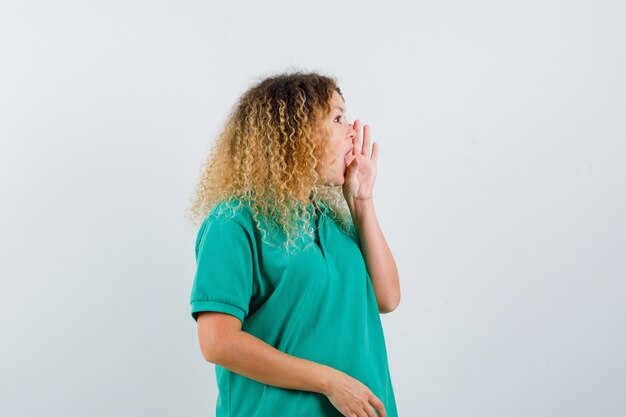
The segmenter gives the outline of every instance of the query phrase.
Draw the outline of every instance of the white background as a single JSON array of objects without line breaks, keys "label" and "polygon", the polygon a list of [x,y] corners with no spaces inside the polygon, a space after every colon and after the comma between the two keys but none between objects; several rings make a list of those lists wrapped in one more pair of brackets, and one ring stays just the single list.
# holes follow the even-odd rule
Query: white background
[{"label": "white background", "polygon": [[216,385],[213,365],[203,360],[188,302],[194,273],[194,228],[183,219],[202,161],[235,100],[254,82],[269,74],[296,69],[335,75],[346,99],[349,119],[369,124],[380,151],[374,202],[380,223],[400,269],[402,300],[398,310],[382,316],[398,409],[401,416],[456,417],[625,416],[626,164],[626,7],[619,1],[549,1],[327,2],[124,1],[4,1],[0,7],[0,254],[0,327],[0,414],[4,416],[214,416]]}]

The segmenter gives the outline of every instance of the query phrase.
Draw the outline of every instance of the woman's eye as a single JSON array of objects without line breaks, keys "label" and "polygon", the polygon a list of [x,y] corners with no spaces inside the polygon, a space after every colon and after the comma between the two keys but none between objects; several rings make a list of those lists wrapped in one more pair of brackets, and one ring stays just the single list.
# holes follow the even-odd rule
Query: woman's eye
[{"label": "woman's eye", "polygon": [[341,114],[339,117],[338,115],[335,119],[335,121],[336,121],[342,117]]}]

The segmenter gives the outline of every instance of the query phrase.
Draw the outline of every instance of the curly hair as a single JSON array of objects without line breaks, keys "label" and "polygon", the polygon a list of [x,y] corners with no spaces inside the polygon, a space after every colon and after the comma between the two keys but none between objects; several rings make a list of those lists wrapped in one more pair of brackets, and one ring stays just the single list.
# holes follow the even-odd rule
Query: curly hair
[{"label": "curly hair", "polygon": [[252,211],[253,217],[266,243],[267,231],[259,221],[261,216],[269,228],[278,227],[285,237],[284,248],[289,251],[301,233],[313,237],[314,230],[310,221],[318,216],[317,211],[306,209],[312,204],[315,208],[321,203],[329,209],[328,213],[347,234],[354,236],[354,229],[351,216],[340,186],[327,185],[323,183],[319,172],[331,133],[325,121],[331,112],[330,103],[334,90],[344,99],[334,77],[298,71],[270,76],[259,81],[240,96],[227,118],[210,151],[201,171],[188,213],[192,223],[196,224],[203,219],[221,202],[239,202],[238,209],[245,203]]}]

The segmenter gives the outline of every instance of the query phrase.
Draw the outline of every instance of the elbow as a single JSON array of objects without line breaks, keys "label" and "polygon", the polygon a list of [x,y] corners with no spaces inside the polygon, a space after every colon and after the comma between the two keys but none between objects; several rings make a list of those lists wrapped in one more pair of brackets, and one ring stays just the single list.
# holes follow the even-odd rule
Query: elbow
[{"label": "elbow", "polygon": [[400,300],[398,297],[395,301],[389,302],[382,305],[379,305],[379,311],[381,314],[385,314],[393,312],[398,306],[400,302]]},{"label": "elbow", "polygon": [[233,351],[229,344],[229,341],[225,340],[221,342],[217,343],[206,346],[202,348],[202,354],[205,360],[213,364],[223,366],[231,360],[229,354]]},{"label": "elbow", "polygon": [[400,293],[398,292],[396,296],[392,299],[391,299],[384,303],[380,304],[379,305],[379,311],[381,314],[385,314],[393,312],[399,305],[400,303]]},{"label": "elbow", "polygon": [[218,364],[220,355],[219,352],[219,346],[218,346],[214,344],[209,344],[211,345],[205,345],[201,346],[201,351],[203,356],[206,361],[214,364]]},{"label": "elbow", "polygon": [[401,294],[399,280],[398,276],[396,274],[396,279],[391,281],[392,282],[378,303],[380,313],[384,314],[392,312],[400,305]]},{"label": "elbow", "polygon": [[228,355],[233,351],[231,335],[225,334],[210,342],[202,344],[201,349],[204,359],[208,362],[221,366],[228,361]]},{"label": "elbow", "polygon": [[200,338],[200,350],[204,359],[208,362],[216,364],[220,361],[221,351],[223,350],[223,346],[224,340],[221,340],[213,334],[203,333]]}]

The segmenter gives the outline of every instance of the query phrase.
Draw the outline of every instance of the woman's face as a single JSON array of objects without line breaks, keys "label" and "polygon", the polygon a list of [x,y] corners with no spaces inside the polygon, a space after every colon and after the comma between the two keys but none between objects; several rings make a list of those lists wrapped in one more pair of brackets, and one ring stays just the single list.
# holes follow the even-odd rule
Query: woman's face
[{"label": "woman's face", "polygon": [[331,99],[331,112],[328,118],[325,122],[330,127],[331,135],[322,161],[321,174],[323,180],[326,185],[341,185],[344,183],[347,166],[345,162],[345,155],[353,151],[353,139],[356,133],[353,128],[353,124],[348,122],[346,118],[346,109],[344,101],[335,90]]}]

